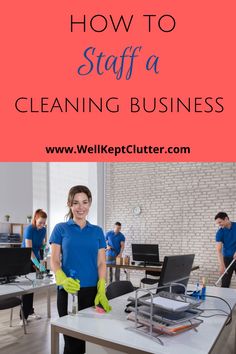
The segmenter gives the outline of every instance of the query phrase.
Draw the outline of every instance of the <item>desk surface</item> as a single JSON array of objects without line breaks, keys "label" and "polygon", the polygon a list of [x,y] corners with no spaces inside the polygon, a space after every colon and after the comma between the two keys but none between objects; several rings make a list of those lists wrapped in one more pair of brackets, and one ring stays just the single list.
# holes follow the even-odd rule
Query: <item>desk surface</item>
[{"label": "desk surface", "polygon": [[[162,265],[158,266],[154,266],[134,265],[124,265],[110,264],[106,264],[107,268],[118,268],[122,269],[137,270],[141,270],[146,271],[146,270],[150,271],[154,271],[159,272],[162,270]],[[193,266],[192,269],[192,271],[199,269],[199,266]]]},{"label": "desk surface", "polygon": [[[134,332],[127,330],[127,327],[134,326],[132,322],[126,320],[126,316],[124,309],[129,295],[127,294],[110,301],[113,310],[107,314],[99,314],[95,312],[95,309],[91,308],[81,311],[75,316],[66,316],[52,321],[52,326],[58,331],[65,329],[80,335],[81,338],[94,343],[125,352],[142,353],[163,353],[167,354],[171,353],[180,354],[205,354],[210,351],[221,332],[227,318],[222,316],[218,316],[209,318],[204,318],[204,322],[198,327],[198,332],[191,330],[172,337],[166,335],[160,336],[165,345],[163,347],[152,340]],[[225,289],[213,287],[207,287],[207,294],[223,297],[233,308],[236,303],[236,290],[232,289]],[[228,311],[227,306],[220,299],[209,298],[202,304],[202,308],[216,308]]]},{"label": "desk surface", "polygon": [[160,272],[162,268],[162,265],[158,266],[152,266],[136,265],[124,265],[110,264],[106,264],[107,268],[118,268],[122,269],[137,270],[143,270],[143,271],[147,270]]},{"label": "desk surface", "polygon": [[16,282],[5,284],[0,284],[0,299],[9,298],[9,296],[17,296],[28,293],[37,292],[41,290],[41,289],[44,290],[49,287],[55,287],[55,281],[54,277],[49,277],[51,278],[46,277],[43,279],[36,279],[36,273],[31,273],[26,276],[31,280],[26,279],[25,276],[17,277]]},{"label": "desk surface", "polygon": [[23,242],[0,242],[0,246],[7,246],[16,245],[20,246],[22,243]]}]

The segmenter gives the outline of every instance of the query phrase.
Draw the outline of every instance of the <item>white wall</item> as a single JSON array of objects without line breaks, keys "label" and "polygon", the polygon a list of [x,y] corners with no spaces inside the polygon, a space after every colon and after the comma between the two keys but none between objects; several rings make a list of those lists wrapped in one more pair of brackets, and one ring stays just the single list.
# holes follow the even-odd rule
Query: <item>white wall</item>
[{"label": "white wall", "polygon": [[[200,271],[192,273],[194,279],[203,276],[208,277],[211,283],[216,280],[219,274],[215,246],[215,235],[216,229],[214,218],[218,211],[226,211],[232,220],[236,221],[236,163],[112,163],[106,165],[105,199],[106,203],[106,211],[105,218],[106,230],[112,228],[115,221],[123,222],[123,231],[127,238],[125,253],[131,254],[131,243],[158,243],[160,247],[160,253],[162,260],[165,255],[195,253],[195,263],[200,266]],[[135,206],[140,206],[142,210],[140,216],[135,216],[132,211]]]},{"label": "white wall", "polygon": [[44,209],[47,213],[48,211],[49,199],[49,182],[48,178],[49,172],[48,174],[49,167],[48,163],[38,163],[38,162],[32,164],[33,174],[33,209],[34,211],[38,209]]},{"label": "white wall", "polygon": [[33,209],[33,203],[32,180],[32,163],[0,163],[0,221],[4,221],[4,215],[9,214],[11,217],[10,222],[22,223],[26,222],[27,215],[32,215]]},{"label": "white wall", "polygon": [[103,163],[84,163],[80,162],[70,163],[41,163],[36,162],[32,163],[0,163],[0,221],[4,221],[4,215],[9,214],[11,217],[10,221],[13,222],[25,223],[27,215],[32,215],[35,210],[42,207],[48,214],[48,233],[50,234],[55,224],[64,220],[64,217],[67,212],[66,204],[68,191],[73,185],[80,184],[84,184],[90,188],[93,196],[92,206],[90,210],[89,219],[90,222],[103,226],[104,214],[104,184]]},{"label": "white wall", "polygon": [[[75,163],[66,163],[58,162],[58,163],[49,163],[49,208],[50,230],[51,231],[56,223],[64,221],[68,211],[67,202],[68,191],[72,186],[81,184],[86,186],[92,191],[93,200],[88,219],[91,223],[100,224],[102,227],[103,213],[103,199],[103,193],[102,196],[98,193],[98,163],[87,163],[83,162]],[[99,180],[99,184],[103,185],[103,179]],[[101,201],[98,205],[98,194]]]}]

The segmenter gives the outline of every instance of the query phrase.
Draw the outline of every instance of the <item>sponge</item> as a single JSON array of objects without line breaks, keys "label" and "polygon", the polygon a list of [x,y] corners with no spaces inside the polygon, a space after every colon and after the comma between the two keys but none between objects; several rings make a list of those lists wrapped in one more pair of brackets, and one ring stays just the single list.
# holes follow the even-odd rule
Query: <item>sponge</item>
[{"label": "sponge", "polygon": [[99,305],[95,306],[96,311],[99,313],[105,313],[105,311],[102,305],[101,304],[97,304]]}]

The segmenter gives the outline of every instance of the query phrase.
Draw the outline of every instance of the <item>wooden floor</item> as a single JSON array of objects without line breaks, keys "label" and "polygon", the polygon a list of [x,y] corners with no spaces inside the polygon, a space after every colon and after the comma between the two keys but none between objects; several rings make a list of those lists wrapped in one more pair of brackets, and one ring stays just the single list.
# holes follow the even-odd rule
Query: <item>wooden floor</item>
[{"label": "wooden floor", "polygon": [[[25,336],[23,329],[19,324],[19,308],[15,308],[13,314],[13,326],[9,328],[10,310],[0,311],[0,353],[3,354],[50,354],[50,319],[47,318],[47,313],[46,298],[44,294],[35,294],[34,303],[35,312],[42,317],[40,320],[36,320],[30,321],[26,328],[27,328],[27,333]],[[56,307],[56,294],[54,293],[51,298],[52,318],[58,318]],[[61,349],[60,354],[63,354],[63,338],[61,338],[60,349]]]},{"label": "wooden floor", "polygon": [[[35,294],[34,303],[35,312],[42,317],[40,320],[32,320],[27,327],[28,335],[24,335],[23,328],[19,326],[19,309],[15,307],[13,318],[13,327],[9,327],[10,310],[0,311],[0,354],[50,354],[50,319],[47,319],[47,315],[46,296],[43,294]],[[222,333],[221,338],[221,342],[224,343],[224,353],[220,352],[215,348],[214,354],[235,354],[234,344],[235,332],[235,328],[231,328],[229,332]],[[52,318],[58,318],[56,306],[56,294],[54,293],[51,298]],[[62,336],[60,336],[60,354],[63,354],[64,341]],[[234,311],[234,315],[236,318],[236,314]]]}]

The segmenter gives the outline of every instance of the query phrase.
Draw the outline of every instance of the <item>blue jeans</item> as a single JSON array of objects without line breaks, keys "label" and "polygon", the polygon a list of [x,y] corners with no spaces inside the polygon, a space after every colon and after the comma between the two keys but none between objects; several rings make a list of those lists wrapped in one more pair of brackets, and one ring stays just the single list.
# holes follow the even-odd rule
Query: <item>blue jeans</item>
[{"label": "blue jeans", "polygon": [[[116,256],[106,256],[106,262],[109,264],[116,264]],[[115,281],[119,281],[120,279],[120,270],[119,268],[115,268]],[[109,276],[110,284],[113,280],[113,269],[114,268],[110,267],[109,272]]]}]

